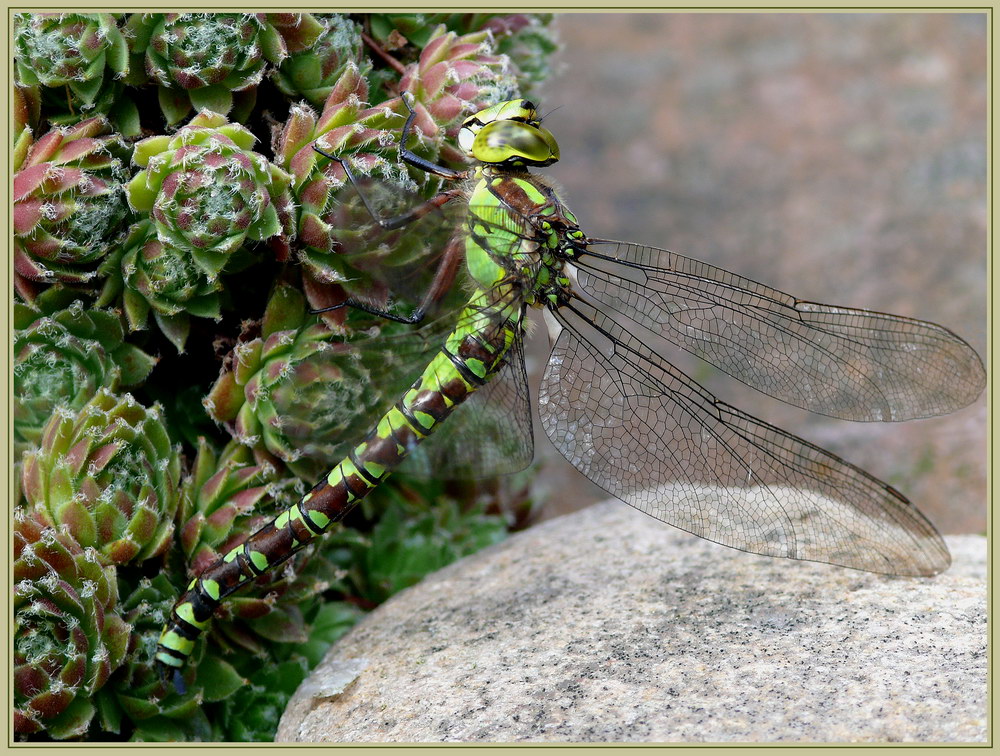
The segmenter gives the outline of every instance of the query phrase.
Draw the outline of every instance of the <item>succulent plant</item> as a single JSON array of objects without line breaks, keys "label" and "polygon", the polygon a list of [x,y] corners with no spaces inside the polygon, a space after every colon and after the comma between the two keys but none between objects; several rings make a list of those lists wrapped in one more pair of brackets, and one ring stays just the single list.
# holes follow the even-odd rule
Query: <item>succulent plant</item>
[{"label": "succulent plant", "polygon": [[276,85],[288,97],[304,97],[317,108],[321,108],[348,65],[353,65],[365,73],[371,66],[363,57],[363,46],[360,27],[342,14],[327,14],[317,20],[323,30],[309,47],[298,50],[290,50],[290,54],[271,75]]},{"label": "succulent plant", "polygon": [[399,591],[417,583],[427,575],[466,555],[503,540],[506,535],[506,525],[501,517],[486,514],[480,501],[465,512],[454,499],[447,497],[438,498],[433,509],[407,506],[402,502],[397,489],[386,489],[397,494],[373,530],[362,560],[364,579],[357,581],[368,599],[379,604]]},{"label": "succulent plant", "polygon": [[131,99],[122,97],[122,81],[129,69],[129,50],[113,13],[17,13],[14,18],[14,46],[17,76],[21,84],[43,86],[50,123],[65,125],[102,114],[115,124],[119,131],[131,135],[138,134],[138,113]]},{"label": "succulent plant", "polygon": [[76,412],[57,407],[44,429],[39,447],[26,453],[23,458],[22,484],[26,501],[51,527],[65,527],[82,546],[93,548],[110,563],[118,565],[145,560],[163,553],[170,544],[179,491],[180,457],[171,446],[157,409],[146,409],[128,394],[118,396],[103,387],[89,402]]},{"label": "succulent plant", "polygon": [[[431,194],[438,184],[420,177],[421,184],[414,180],[407,169],[394,159],[392,142],[405,120],[403,103],[397,97],[372,108],[361,105],[368,96],[368,84],[357,68],[349,65],[328,97],[322,114],[318,116],[306,105],[293,106],[277,143],[278,161],[292,175],[297,221],[295,250],[307,276],[311,303],[318,308],[324,304],[314,298],[315,289],[326,284],[339,284],[344,295],[353,294],[371,299],[384,288],[386,267],[408,265],[412,257],[403,247],[407,244],[424,249],[428,241],[425,235],[378,229],[353,188],[348,186],[342,166],[318,155],[311,147],[314,143],[330,153],[350,157],[355,172],[366,178],[376,178],[397,195],[396,205],[382,208],[388,216],[401,204],[399,198],[411,203]],[[432,123],[424,119],[425,128],[434,128]],[[420,150],[426,157],[433,157],[425,148]]]},{"label": "succulent plant", "polygon": [[96,117],[72,126],[53,129],[22,151],[25,158],[15,166],[13,189],[14,266],[17,273],[30,280],[44,282],[86,282],[95,277],[97,264],[121,233],[128,214],[122,183],[125,178],[126,149],[105,118]]},{"label": "succulent plant", "polygon": [[[262,506],[272,496],[276,474],[274,466],[267,463],[257,464],[247,447],[232,441],[217,455],[209,442],[201,438],[190,476],[184,481],[178,515],[180,544],[190,571],[196,575],[266,522],[266,516],[272,507]],[[227,541],[235,538],[237,543],[231,544]]]},{"label": "succulent plant", "polygon": [[97,711],[92,699],[124,660],[131,628],[115,610],[118,596],[115,572],[94,549],[85,549],[64,529],[57,529],[44,522],[37,513],[22,509],[15,512],[14,525],[13,601],[15,622],[14,645],[14,731],[23,735],[45,730],[51,738],[60,739],[82,736]]},{"label": "succulent plant", "polygon": [[264,241],[291,232],[289,176],[259,153],[251,151],[256,139],[250,131],[238,124],[229,123],[224,116],[206,111],[196,116],[173,136],[154,136],[136,143],[133,160],[143,169],[128,183],[127,194],[130,205],[139,213],[150,213],[159,242],[186,255],[212,280],[220,273],[231,256],[247,242]]},{"label": "succulent plant", "polygon": [[[408,66],[400,81],[400,90],[412,93],[418,104],[426,109],[431,119],[442,131],[441,136],[421,129],[423,136],[441,141],[445,135],[454,138],[464,118],[477,110],[502,101],[514,98],[518,92],[518,83],[511,73],[509,59],[503,55],[495,55],[490,34],[485,31],[462,35],[449,31],[442,25],[435,29],[416,62]],[[441,143],[442,159],[461,164],[465,158],[453,144]]]},{"label": "succulent plant", "polygon": [[371,419],[372,410],[382,402],[381,394],[370,391],[371,370],[386,367],[377,356],[359,357],[349,344],[338,343],[331,329],[306,313],[302,294],[289,285],[278,285],[267,305],[259,336],[239,342],[205,401],[211,417],[225,424],[240,443],[252,448],[259,459],[286,466],[308,481],[346,453],[346,446]]},{"label": "succulent plant", "polygon": [[[194,109],[199,112],[208,111],[233,116],[234,120],[244,120],[254,105],[257,87],[263,76],[268,62],[278,64],[288,55],[286,41],[264,13],[181,13],[153,14],[135,13],[129,18],[126,27],[133,53],[143,55],[146,72],[158,84],[160,105],[169,125],[179,124]],[[306,35],[313,33],[305,24],[290,24],[285,17],[293,14],[276,14],[287,31],[298,31]]]},{"label": "succulent plant", "polygon": [[62,287],[51,287],[30,305],[14,303],[14,379],[19,388],[14,397],[14,431],[15,451],[18,455],[30,445],[40,443],[43,427],[58,406],[67,411],[80,410],[102,387],[114,392],[118,387],[136,385],[146,379],[157,361],[136,346],[126,342],[119,315],[105,310],[85,307],[76,291]]},{"label": "succulent plant", "polygon": [[371,14],[370,23],[372,36],[390,49],[395,49],[408,42],[423,48],[438,34],[441,24],[449,31],[464,35],[487,31],[492,37],[495,51],[510,57],[516,68],[516,75],[522,90],[545,79],[550,73],[547,60],[558,46],[551,28],[553,14],[495,13],[451,13],[439,12],[420,14],[395,14],[391,13]]},{"label": "succulent plant", "polygon": [[98,270],[106,281],[97,302],[97,306],[122,305],[131,332],[146,328],[151,311],[158,326],[179,351],[183,351],[190,329],[190,317],[195,316],[219,319],[221,313],[219,292],[223,286],[218,277],[199,266],[194,255],[188,250],[166,245],[159,239],[153,221],[146,219],[134,225],[127,238],[109,254]]},{"label": "succulent plant", "polygon": [[[270,739],[284,704],[331,643],[374,604],[438,566],[498,537],[511,521],[499,499],[525,500],[524,490],[494,481],[502,496],[394,475],[340,525],[226,601],[177,679],[162,679],[153,660],[171,607],[195,575],[292,502],[369,429],[372,419],[396,399],[439,347],[447,326],[414,328],[351,308],[309,314],[353,297],[408,315],[417,306],[457,223],[447,207],[404,229],[385,231],[374,223],[339,163],[316,154],[312,145],[348,158],[366,194],[384,216],[406,210],[440,192],[442,181],[400,161],[398,139],[408,113],[400,94],[410,90],[417,116],[407,147],[426,159],[462,167],[465,160],[451,145],[463,114],[516,91],[513,73],[544,72],[544,47],[531,36],[547,23],[516,14],[156,13],[18,14],[15,25],[11,149],[14,183],[15,452],[15,736],[19,739],[173,741]],[[458,282],[435,303],[448,310],[468,297]]]}]

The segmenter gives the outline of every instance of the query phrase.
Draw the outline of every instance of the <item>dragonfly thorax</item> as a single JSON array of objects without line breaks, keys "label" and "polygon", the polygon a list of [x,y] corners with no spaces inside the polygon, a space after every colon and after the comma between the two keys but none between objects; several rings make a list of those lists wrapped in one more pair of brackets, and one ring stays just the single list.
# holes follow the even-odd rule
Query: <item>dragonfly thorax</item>
[{"label": "dragonfly thorax", "polygon": [[529,100],[515,100],[501,103],[481,111],[466,119],[458,135],[458,142],[466,155],[483,163],[506,166],[547,166],[559,160],[559,148],[554,136],[540,125],[535,107]]}]

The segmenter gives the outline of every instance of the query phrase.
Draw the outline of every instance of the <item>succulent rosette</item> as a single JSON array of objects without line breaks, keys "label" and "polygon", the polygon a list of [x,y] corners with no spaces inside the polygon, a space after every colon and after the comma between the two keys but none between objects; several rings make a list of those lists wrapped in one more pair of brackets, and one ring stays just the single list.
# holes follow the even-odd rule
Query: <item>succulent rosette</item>
[{"label": "succulent rosette", "polygon": [[293,176],[293,193],[297,203],[296,250],[307,274],[317,282],[345,284],[352,280],[360,287],[356,271],[351,270],[345,254],[352,226],[355,236],[370,237],[374,224],[358,201],[357,193],[345,185],[346,177],[341,166],[317,154],[313,149],[313,144],[333,155],[349,157],[357,172],[365,176],[377,176],[392,186],[412,191],[415,186],[407,170],[385,155],[393,134],[404,122],[402,103],[398,98],[375,107],[363,106],[369,92],[367,83],[356,66],[348,65],[332,92],[320,117],[307,105],[293,106],[278,141],[277,161]]},{"label": "succulent rosette", "polygon": [[[416,62],[408,66],[399,83],[399,90],[413,94],[419,106],[423,107],[436,125],[444,130],[444,134],[453,139],[466,116],[490,105],[517,97],[519,93],[517,80],[512,74],[508,56],[495,54],[491,34],[487,31],[459,35],[440,25],[435,29]],[[460,164],[465,158],[453,144],[443,142],[440,157],[446,161]],[[424,136],[434,136],[425,131]]]},{"label": "succulent rosette", "polygon": [[15,165],[13,188],[14,269],[19,275],[30,280],[44,282],[85,282],[95,277],[97,264],[121,234],[128,214],[123,188],[127,150],[106,119],[96,116],[73,126],[53,129],[29,146],[22,142],[15,154],[23,154],[23,160]]},{"label": "succulent rosette", "polygon": [[128,123],[135,125],[135,130],[126,129],[130,134],[137,133],[138,113],[131,99],[120,97],[123,90],[121,80],[129,71],[129,53],[127,43],[117,24],[115,15],[107,13],[17,13],[14,18],[14,49],[17,75],[20,83],[45,87],[44,95],[50,107],[49,120],[53,123],[67,124],[99,114],[107,116],[118,126]]},{"label": "succulent rosette", "polygon": [[[384,218],[408,210],[436,193],[441,181],[410,169],[397,158],[396,142],[408,112],[398,96],[371,108],[363,105],[369,86],[356,67],[348,66],[318,117],[307,105],[293,106],[277,142],[278,160],[292,175],[297,219],[295,253],[305,272],[304,286],[312,307],[321,308],[341,302],[349,296],[384,305],[391,297],[409,302],[411,311],[426,289],[430,259],[444,248],[455,227],[437,215],[402,229],[384,230],[375,223],[355,188],[349,185],[341,164],[315,153],[314,144],[328,153],[348,158],[356,176],[363,182],[365,194]],[[435,158],[438,141],[421,137],[410,144],[411,149],[429,160]],[[419,109],[416,124],[421,134],[442,134],[424,109]],[[330,320],[342,323],[343,310]]]},{"label": "succulent rosette", "polygon": [[227,122],[225,116],[206,111],[196,116],[173,136],[154,136],[136,143],[133,160],[142,169],[127,186],[128,201],[137,212],[150,214],[160,243],[178,252],[189,254],[193,262],[212,280],[216,277],[233,254],[247,242],[261,241],[291,233],[290,176],[252,149],[257,139],[242,125]]},{"label": "succulent rosette", "polygon": [[356,442],[357,433],[364,431],[382,400],[382,394],[372,390],[372,371],[388,372],[389,356],[364,354],[340,339],[314,316],[307,315],[302,294],[289,285],[278,285],[268,302],[259,336],[238,342],[205,401],[210,416],[226,425],[236,440],[252,449],[257,458],[288,466],[295,475],[310,480],[347,452],[347,443]]},{"label": "succulent rosette", "polygon": [[54,286],[47,290],[30,305],[14,302],[14,433],[15,451],[18,455],[30,445],[40,443],[43,429],[57,406],[70,411],[80,410],[102,387],[114,392],[120,385],[129,386],[145,381],[157,360],[126,341],[119,314],[104,310],[85,307],[75,291]]},{"label": "succulent rosette", "polygon": [[157,408],[145,408],[128,394],[120,396],[101,388],[92,400],[75,412],[58,407],[45,427],[39,447],[25,453],[23,458],[22,485],[25,499],[49,526],[66,528],[82,546],[93,548],[108,562],[119,565],[141,561],[162,554],[170,544],[179,497],[180,455],[171,445]]},{"label": "succulent rosette", "polygon": [[[266,522],[266,517],[273,508],[272,494],[275,487],[276,473],[274,466],[265,461],[258,464],[248,447],[232,441],[217,455],[208,440],[201,438],[190,476],[184,481],[178,518],[180,543],[191,573],[197,575]],[[235,536],[237,543],[227,543]]]},{"label": "succulent rosette", "polygon": [[13,604],[15,621],[13,686],[14,690],[14,731],[20,735],[44,731],[55,740],[76,737],[85,734],[96,712],[93,697],[125,659],[131,628],[116,611],[118,595],[114,567],[108,566],[95,550],[83,548],[66,530],[53,528],[34,512],[19,509],[14,516]]},{"label": "succulent rosette", "polygon": [[[234,120],[243,120],[254,106],[256,89],[262,78],[268,63],[278,64],[288,55],[287,43],[265,13],[180,13],[154,14],[136,13],[131,16],[126,25],[133,53],[142,55],[147,73],[159,86],[159,102],[169,125],[180,123],[193,109],[233,115]],[[299,29],[308,34],[310,30],[284,21],[285,29]]]},{"label": "succulent rosette", "polygon": [[197,262],[196,256],[188,250],[166,245],[160,240],[153,222],[147,218],[134,225],[127,238],[110,253],[99,269],[106,282],[97,301],[98,307],[121,303],[130,329],[134,331],[146,328],[151,311],[158,326],[179,351],[183,351],[190,329],[190,316],[219,319],[221,282],[215,273],[210,271],[217,263],[211,250],[204,255],[211,263],[209,272]]},{"label": "succulent rosette", "polygon": [[285,94],[291,97],[304,97],[315,107],[322,107],[348,65],[353,64],[365,74],[371,65],[363,59],[363,45],[360,27],[343,14],[327,14],[316,21],[322,30],[312,44],[301,49],[289,51],[290,55],[272,73],[273,82]]}]

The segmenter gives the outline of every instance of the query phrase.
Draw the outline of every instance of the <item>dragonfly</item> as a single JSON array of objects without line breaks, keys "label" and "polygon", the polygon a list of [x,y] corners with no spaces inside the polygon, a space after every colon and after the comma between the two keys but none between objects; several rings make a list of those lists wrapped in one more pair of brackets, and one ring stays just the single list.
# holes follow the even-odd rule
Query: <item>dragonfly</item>
[{"label": "dragonfly", "polygon": [[[933,323],[879,312],[805,301],[726,270],[655,247],[587,236],[556,191],[533,170],[557,162],[560,148],[529,99],[496,103],[464,120],[457,143],[474,164],[462,171],[438,165],[406,148],[417,114],[404,92],[408,116],[400,136],[399,155],[408,165],[442,179],[449,188],[407,212],[385,219],[365,200],[368,211],[384,229],[400,228],[452,202],[465,205],[464,260],[472,291],[454,320],[437,320],[424,328],[437,339],[419,375],[355,446],[301,499],[193,579],[177,601],[160,638],[155,660],[176,679],[224,598],[277,567],[324,534],[395,470],[423,467],[444,475],[457,471],[510,472],[527,466],[534,452],[522,345],[529,308],[540,309],[556,335],[538,397],[539,418],[549,439],[579,471],[610,494],[661,521],[720,544],[756,554],[822,562],[889,575],[933,576],[950,566],[949,550],[931,522],[898,490],[842,458],[721,401],[673,365],[665,355],[678,346],[767,395],[814,412],[853,421],[897,421],[946,414],[974,402],[985,386],[985,369],[976,351],[952,331]],[[416,325],[428,315],[423,303],[405,317],[355,298],[337,305]],[[313,145],[316,152],[340,164],[351,183],[361,190],[348,161]]]}]

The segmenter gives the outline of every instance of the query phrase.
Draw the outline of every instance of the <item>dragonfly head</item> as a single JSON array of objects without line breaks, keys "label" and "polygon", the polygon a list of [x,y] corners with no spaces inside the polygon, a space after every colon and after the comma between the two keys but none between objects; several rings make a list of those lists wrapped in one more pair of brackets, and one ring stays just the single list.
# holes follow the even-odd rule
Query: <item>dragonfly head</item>
[{"label": "dragonfly head", "polygon": [[541,127],[535,106],[530,100],[521,99],[500,103],[478,112],[465,120],[458,136],[459,145],[466,155],[487,164],[502,166],[529,166],[544,167],[559,160],[559,146],[551,132]]}]

